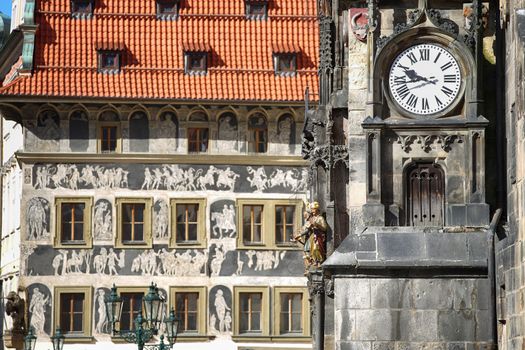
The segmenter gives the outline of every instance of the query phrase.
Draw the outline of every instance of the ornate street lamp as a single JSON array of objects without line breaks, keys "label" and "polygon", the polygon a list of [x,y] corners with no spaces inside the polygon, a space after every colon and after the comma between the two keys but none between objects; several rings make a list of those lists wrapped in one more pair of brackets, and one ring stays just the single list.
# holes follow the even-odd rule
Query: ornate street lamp
[{"label": "ornate street lamp", "polygon": [[110,296],[105,299],[106,309],[108,322],[111,324],[112,334],[118,335],[128,342],[137,344],[139,350],[167,350],[171,348],[176,338],[178,325],[178,321],[173,310],[166,321],[166,325],[169,344],[164,344],[164,334],[160,338],[160,344],[146,345],[158,332],[164,313],[165,300],[159,296],[158,289],[156,285],[152,283],[147,294],[143,300],[143,307],[146,315],[145,319],[140,312],[135,320],[135,326],[134,330],[118,330],[116,324],[120,322],[122,311],[122,300],[117,292],[117,288],[113,285]]},{"label": "ornate street lamp", "polygon": [[31,328],[30,326],[28,333],[24,338],[24,350],[33,350],[35,349],[37,337],[34,335],[32,326]]},{"label": "ornate street lamp", "polygon": [[62,350],[64,345],[65,336],[62,333],[60,328],[57,328],[54,335],[50,337],[52,341],[53,347],[54,350]]}]

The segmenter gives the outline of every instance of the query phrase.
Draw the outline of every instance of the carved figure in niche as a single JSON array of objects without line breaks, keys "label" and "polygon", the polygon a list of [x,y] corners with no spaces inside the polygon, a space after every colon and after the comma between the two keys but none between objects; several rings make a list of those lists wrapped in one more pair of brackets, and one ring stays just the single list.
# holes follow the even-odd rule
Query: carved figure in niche
[{"label": "carved figure in niche", "polygon": [[95,204],[94,217],[94,230],[95,238],[101,240],[108,240],[112,238],[112,215],[109,202],[105,200],[100,200]]},{"label": "carved figure in niche", "polygon": [[217,142],[217,146],[220,152],[231,152],[237,150],[237,124],[236,120],[234,116],[229,114],[229,113],[219,119],[219,136]]},{"label": "carved figure in niche", "polygon": [[250,178],[249,176],[247,179],[250,184],[251,187],[256,187],[256,189],[253,193],[260,193],[267,188],[267,176],[265,172],[264,167],[261,167],[257,169],[253,169],[250,165],[247,168],[248,173],[253,176]]},{"label": "carved figure in niche", "polygon": [[29,308],[29,311],[31,314],[30,326],[34,329],[37,335],[44,335],[45,333],[44,329],[45,325],[45,308],[49,303],[49,296],[45,296],[44,294],[39,291],[39,288],[34,288]]},{"label": "carved figure in niche", "polygon": [[43,189],[47,188],[49,183],[48,172],[48,168],[44,166],[38,166],[36,172],[36,182],[34,188],[37,189]]},{"label": "carved figure in niche", "polygon": [[168,143],[167,148],[174,151],[177,147],[178,136],[177,133],[177,119],[174,113],[166,112],[161,115],[159,124],[158,133],[158,137],[165,140],[162,141]]},{"label": "carved figure in niche", "polygon": [[167,227],[168,229],[169,211],[168,206],[165,201],[159,200],[156,204],[157,207],[155,211],[155,238],[168,238],[168,232]]},{"label": "carved figure in niche", "polygon": [[227,332],[225,320],[226,314],[226,310],[231,311],[226,302],[223,295],[224,292],[220,289],[218,289],[215,296],[215,302],[214,304],[218,320],[219,320],[219,332],[222,333]]},{"label": "carved figure in niche", "polygon": [[116,269],[117,263],[120,268],[123,268],[124,266],[125,261],[124,260],[125,256],[125,252],[123,250],[120,254],[120,258],[114,251],[111,247],[107,256],[107,265],[109,272],[110,276],[114,275],[118,275],[118,273]]},{"label": "carved figure in niche", "polygon": [[225,252],[223,251],[221,246],[216,246],[214,251],[215,253],[210,265],[211,271],[211,275],[214,276],[219,276],[222,265],[225,259]]},{"label": "carved figure in niche", "polygon": [[107,252],[106,248],[102,247],[101,249],[100,247],[100,254],[94,257],[93,263],[96,273],[100,275],[105,273],[106,266],[107,262]]},{"label": "carved figure in niche", "polygon": [[281,118],[278,124],[278,140],[280,144],[288,145],[292,144],[292,135],[293,127],[292,129],[293,121],[293,120],[291,116],[286,116],[282,118]]},{"label": "carved figure in niche", "polygon": [[242,273],[244,262],[241,260],[240,253],[237,258],[237,269],[235,275],[240,276]]},{"label": "carved figure in niche", "polygon": [[327,223],[324,217],[321,215],[318,202],[312,202],[305,212],[304,215],[306,222],[303,226],[298,234],[294,236],[294,240],[304,245],[304,254],[305,266],[308,271],[309,266],[318,267],[326,260],[326,235],[328,227]]},{"label": "carved figure in niche", "polygon": [[228,168],[225,170],[217,170],[218,178],[217,182],[217,186],[220,190],[222,186],[227,187],[229,191],[233,191],[234,190],[236,179],[241,176],[232,171],[230,167],[226,167]]},{"label": "carved figure in niche", "polygon": [[49,206],[48,201],[42,198],[33,198],[28,202],[27,217],[27,225],[28,231],[27,240],[39,240],[50,235],[47,231],[47,218],[49,211]]},{"label": "carved figure in niche", "polygon": [[12,291],[7,294],[6,301],[5,310],[6,314],[12,318],[12,333],[25,333],[25,302],[16,292]]},{"label": "carved figure in niche", "polygon": [[229,332],[231,331],[231,327],[232,321],[231,312],[229,311],[227,311],[224,320],[224,324],[225,332]]},{"label": "carved figure in niche", "polygon": [[45,111],[40,114],[37,121],[38,133],[41,139],[46,140],[58,140],[60,137],[60,130],[59,123],[60,123],[58,115],[54,111]]},{"label": "carved figure in niche", "polygon": [[211,220],[215,222],[214,226],[212,228],[212,233],[217,237],[224,238],[230,231],[229,237],[233,237],[236,233],[235,214],[235,210],[231,204],[229,208],[225,203],[222,213],[215,212],[211,214]]},{"label": "carved figure in niche", "polygon": [[107,322],[106,311],[105,296],[106,292],[102,289],[97,290],[97,299],[98,316],[98,320],[96,324],[96,331],[101,334],[107,332],[107,328],[108,324]]}]

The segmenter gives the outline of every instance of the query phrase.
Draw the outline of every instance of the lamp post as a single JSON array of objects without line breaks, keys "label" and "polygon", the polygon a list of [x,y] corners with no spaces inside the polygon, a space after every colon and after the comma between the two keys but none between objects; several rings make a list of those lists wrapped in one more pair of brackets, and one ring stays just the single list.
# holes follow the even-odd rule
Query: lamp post
[{"label": "lamp post", "polygon": [[120,322],[122,311],[122,299],[118,294],[115,285],[112,286],[110,296],[105,299],[107,316],[113,334],[118,335],[128,342],[137,344],[139,350],[167,350],[171,348],[175,341],[178,327],[178,322],[173,309],[168,317],[165,322],[166,326],[166,331],[169,344],[164,344],[164,334],[160,338],[160,344],[147,345],[146,343],[152,339],[154,335],[158,334],[159,327],[164,314],[165,300],[159,296],[158,289],[156,285],[152,283],[149,288],[147,295],[143,298],[143,309],[145,312],[145,320],[140,312],[135,320],[135,326],[134,330],[121,330],[117,329],[116,324]]},{"label": "lamp post", "polygon": [[62,333],[60,328],[57,328],[54,335],[50,337],[52,341],[53,346],[53,350],[63,350],[64,343],[65,337]]},{"label": "lamp post", "polygon": [[34,334],[33,329],[34,328],[30,327],[28,333],[24,338],[24,350],[34,350],[36,345],[36,341],[37,337]]}]

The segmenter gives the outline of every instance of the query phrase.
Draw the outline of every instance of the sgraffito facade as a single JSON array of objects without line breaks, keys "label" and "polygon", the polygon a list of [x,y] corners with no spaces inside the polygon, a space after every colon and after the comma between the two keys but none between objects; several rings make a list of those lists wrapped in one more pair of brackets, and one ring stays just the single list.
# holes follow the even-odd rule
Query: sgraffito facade
[{"label": "sgraffito facade", "polygon": [[0,105],[5,118],[18,122],[24,130],[24,147],[16,155],[22,174],[20,216],[20,278],[13,290],[26,300],[28,326],[34,329],[38,338],[37,349],[50,347],[49,338],[59,326],[66,332],[66,346],[89,349],[125,346],[120,339],[111,336],[103,301],[114,284],[125,301],[121,329],[128,329],[140,310],[139,304],[148,286],[155,282],[169,306],[174,306],[181,322],[176,348],[192,347],[232,349],[278,347],[311,348],[310,311],[301,248],[291,237],[300,228],[308,186],[307,163],[301,159],[301,136],[304,118],[304,93],[309,86],[315,104],[317,93],[318,31],[316,1],[299,2],[277,1],[265,2],[175,1],[170,9],[157,2],[132,2],[114,1],[100,2],[27,1],[19,56],[12,55],[5,64],[14,68],[6,74]]}]

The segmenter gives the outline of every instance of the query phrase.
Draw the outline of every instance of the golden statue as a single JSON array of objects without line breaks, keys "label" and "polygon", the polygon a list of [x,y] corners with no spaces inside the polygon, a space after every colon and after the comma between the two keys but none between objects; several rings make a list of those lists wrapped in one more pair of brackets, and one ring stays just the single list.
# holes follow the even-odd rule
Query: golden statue
[{"label": "golden statue", "polygon": [[326,235],[328,226],[324,217],[321,215],[318,202],[314,202],[310,204],[307,204],[307,208],[303,215],[305,222],[298,234],[294,236],[294,240],[304,245],[303,249],[304,253],[305,267],[307,271],[310,266],[319,267],[326,260]]}]

